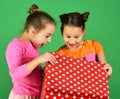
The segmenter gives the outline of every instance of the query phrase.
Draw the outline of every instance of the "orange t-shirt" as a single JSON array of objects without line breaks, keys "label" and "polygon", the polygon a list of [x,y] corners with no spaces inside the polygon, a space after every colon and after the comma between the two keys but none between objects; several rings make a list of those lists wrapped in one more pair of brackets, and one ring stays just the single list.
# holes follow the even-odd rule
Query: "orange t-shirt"
[{"label": "orange t-shirt", "polygon": [[86,59],[89,60],[94,61],[98,61],[97,56],[97,54],[98,56],[100,52],[103,47],[102,46],[98,41],[92,40],[84,40],[84,43],[82,47],[78,49],[73,51],[72,49],[72,51],[67,49],[65,46],[63,46],[56,51],[56,53],[65,55],[78,58],[82,58],[86,60]]}]

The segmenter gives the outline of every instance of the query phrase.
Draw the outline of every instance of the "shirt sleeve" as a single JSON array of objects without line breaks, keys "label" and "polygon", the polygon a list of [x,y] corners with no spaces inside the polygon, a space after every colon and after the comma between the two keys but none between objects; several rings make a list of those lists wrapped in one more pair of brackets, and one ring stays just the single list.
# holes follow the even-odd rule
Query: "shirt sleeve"
[{"label": "shirt sleeve", "polygon": [[58,54],[63,54],[63,53],[62,49],[59,49],[55,52]]},{"label": "shirt sleeve", "polygon": [[103,48],[104,47],[100,44],[101,43],[97,41],[93,41],[93,46],[95,49],[97,55],[99,55],[99,54]]},{"label": "shirt sleeve", "polygon": [[14,77],[14,80],[16,80],[26,76],[30,73],[27,69],[26,67],[26,63],[22,63],[22,59],[23,51],[22,46],[21,48],[20,44],[12,43],[10,43],[7,48],[6,51],[6,58],[9,69],[10,74],[13,79]]},{"label": "shirt sleeve", "polygon": [[64,46],[60,47],[56,52],[57,54],[61,54],[66,55],[66,50],[65,52]]}]

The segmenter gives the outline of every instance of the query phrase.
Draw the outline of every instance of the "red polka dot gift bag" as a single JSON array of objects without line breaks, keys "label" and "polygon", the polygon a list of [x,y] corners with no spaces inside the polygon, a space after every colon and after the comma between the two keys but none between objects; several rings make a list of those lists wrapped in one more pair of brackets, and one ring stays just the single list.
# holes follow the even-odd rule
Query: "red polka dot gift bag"
[{"label": "red polka dot gift bag", "polygon": [[107,77],[106,72],[103,68],[103,64],[97,62],[76,58],[54,53],[54,54],[57,60],[57,63],[53,65],[49,63],[46,64],[44,81],[41,95],[41,99],[109,99],[109,92],[108,81]]}]

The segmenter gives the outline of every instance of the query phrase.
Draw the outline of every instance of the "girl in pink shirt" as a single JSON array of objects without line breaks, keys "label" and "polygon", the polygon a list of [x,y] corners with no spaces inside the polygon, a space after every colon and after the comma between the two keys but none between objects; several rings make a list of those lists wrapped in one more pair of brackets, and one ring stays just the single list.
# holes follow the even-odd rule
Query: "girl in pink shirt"
[{"label": "girl in pink shirt", "polygon": [[43,70],[40,65],[42,63],[49,62],[53,64],[57,61],[56,60],[55,57],[51,54],[47,52],[45,54],[41,55],[39,53],[38,48],[42,48],[43,45],[48,43],[51,42],[51,37],[53,34],[55,30],[55,22],[53,18],[51,16],[44,12],[39,10],[37,5],[32,5],[32,6],[29,10],[30,15],[27,17],[23,33],[18,37],[13,39],[9,44],[6,50],[6,59],[8,64],[9,70],[10,75],[12,80],[13,86],[9,96],[9,99],[40,99],[41,88],[42,80],[42,72]]}]

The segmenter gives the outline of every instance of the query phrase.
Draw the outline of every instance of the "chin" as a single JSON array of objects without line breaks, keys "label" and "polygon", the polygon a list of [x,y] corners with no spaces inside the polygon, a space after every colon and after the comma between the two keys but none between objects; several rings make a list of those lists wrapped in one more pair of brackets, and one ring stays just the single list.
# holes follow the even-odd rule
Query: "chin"
[{"label": "chin", "polygon": [[37,48],[42,48],[44,46],[40,46]]},{"label": "chin", "polygon": [[69,46],[70,49],[76,49],[76,46]]},{"label": "chin", "polygon": [[79,48],[77,47],[69,47],[70,50],[77,50]]},{"label": "chin", "polygon": [[40,48],[44,47],[43,46],[43,44],[38,47]]}]

